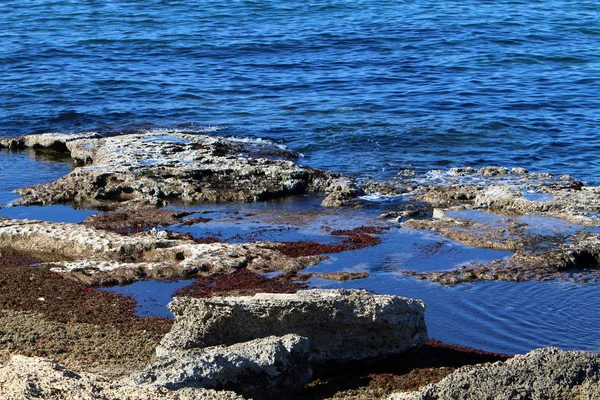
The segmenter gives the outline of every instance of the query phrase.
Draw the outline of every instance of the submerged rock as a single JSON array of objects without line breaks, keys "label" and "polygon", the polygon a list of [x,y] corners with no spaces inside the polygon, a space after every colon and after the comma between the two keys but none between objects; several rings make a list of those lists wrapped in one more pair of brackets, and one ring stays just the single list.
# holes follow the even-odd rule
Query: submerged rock
[{"label": "submerged rock", "polygon": [[233,390],[256,399],[277,398],[298,390],[313,377],[309,364],[309,345],[307,339],[291,334],[281,337],[271,336],[229,346],[220,346],[186,350],[171,357],[160,359],[144,372],[134,378],[138,384],[149,384],[175,389],[186,387],[194,387],[213,388]]},{"label": "submerged rock", "polygon": [[119,399],[140,400],[145,399],[168,400],[243,400],[243,397],[232,392],[218,391],[208,389],[192,388],[179,391],[173,391],[160,387],[141,387],[112,380],[102,376],[86,373],[79,374],[64,367],[52,360],[41,358],[32,358],[21,356],[13,356],[8,364],[0,367],[0,398],[7,400],[30,399],[73,399],[106,400]]},{"label": "submerged rock", "polygon": [[47,148],[68,151],[78,167],[69,174],[51,183],[32,186],[17,191],[22,197],[16,204],[26,205],[66,203],[116,207],[141,204],[163,205],[173,200],[185,202],[253,202],[281,196],[311,192],[322,192],[342,175],[316,169],[300,167],[292,162],[293,153],[273,145],[252,146],[239,141],[196,134],[147,132],[143,134],[132,134],[108,137],[98,137],[94,134],[68,135],[45,134],[3,139],[0,146],[15,148]]},{"label": "submerged rock", "polygon": [[463,367],[457,370],[436,384],[429,385],[417,392],[393,394],[387,400],[487,399],[594,399],[600,397],[600,356],[595,353],[575,351],[564,351],[554,348],[536,349],[525,355],[518,355],[504,362],[490,363]]},{"label": "submerged rock", "polygon": [[187,349],[223,344],[227,345],[273,335],[283,335],[293,333],[310,339],[310,361],[318,363],[351,361],[396,354],[421,346],[427,339],[427,330],[424,320],[425,307],[423,302],[398,296],[375,295],[363,290],[303,290],[293,294],[258,294],[254,296],[209,298],[205,299],[177,297],[168,305],[175,318],[175,324],[157,348],[157,355],[162,357]]},{"label": "submerged rock", "polygon": [[410,220],[404,223],[405,227],[416,229],[435,231],[448,238],[469,246],[497,250],[507,250],[514,253],[511,257],[491,261],[486,264],[467,264],[455,269],[433,272],[402,271],[406,274],[444,284],[454,284],[485,280],[522,281],[563,279],[577,282],[600,281],[600,233],[588,231],[586,226],[573,224],[555,218],[538,215],[523,217],[512,217],[496,215],[477,211],[476,217],[485,220],[477,221],[468,218],[469,212],[461,211],[466,218],[444,215],[432,220]]}]

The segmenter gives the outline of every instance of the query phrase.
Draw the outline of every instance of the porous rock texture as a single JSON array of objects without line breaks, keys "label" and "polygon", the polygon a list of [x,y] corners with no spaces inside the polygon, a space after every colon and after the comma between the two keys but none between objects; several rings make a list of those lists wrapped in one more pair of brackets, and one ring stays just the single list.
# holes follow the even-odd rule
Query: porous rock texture
[{"label": "porous rock texture", "polygon": [[220,273],[230,273],[241,268],[262,272],[279,270],[288,271],[295,271],[317,261],[318,257],[288,257],[277,251],[275,244],[256,243],[240,244],[217,243],[203,244],[187,239],[169,239],[164,231],[143,232],[132,236],[126,236],[77,224],[65,223],[55,223],[32,220],[15,220],[0,217],[0,249],[8,249],[39,256],[43,259],[51,258],[56,266],[55,272],[64,273],[89,285],[100,285],[108,283],[124,283],[146,278],[162,278],[183,276],[195,274],[210,275]]},{"label": "porous rock texture", "polygon": [[0,399],[7,400],[42,399],[53,400],[144,400],[148,399],[159,400],[243,400],[243,397],[232,392],[220,391],[197,388],[187,388],[180,391],[172,391],[165,388],[149,386],[143,387],[119,382],[97,375],[85,373],[79,374],[66,368],[51,360],[42,358],[32,358],[21,356],[13,356],[5,366],[0,365]]},{"label": "porous rock texture", "polygon": [[290,334],[282,337],[271,336],[229,346],[218,346],[199,349],[192,349],[181,352],[171,357],[160,359],[144,372],[134,378],[138,384],[149,384],[175,389],[186,387],[196,387],[226,389],[232,390],[255,399],[276,398],[298,390],[313,377],[309,364],[309,347],[308,340],[297,335]]},{"label": "porous rock texture", "polygon": [[313,290],[299,291],[294,294],[258,294],[254,296],[230,297],[218,297],[205,299],[182,297],[176,298],[168,305],[176,320],[173,327],[157,348],[157,356],[167,356],[171,353],[186,349],[223,344],[227,345],[273,335],[279,336],[294,333],[309,339],[311,363],[339,362],[365,359],[400,353],[424,344],[428,337],[424,319],[425,305],[420,301],[397,296],[375,295],[363,290]]},{"label": "porous rock texture", "polygon": [[575,351],[564,351],[554,348],[535,349],[526,355],[518,355],[504,362],[489,363],[462,367],[436,384],[429,385],[417,392],[399,393],[389,396],[389,400],[483,399],[529,399],[534,400],[551,399],[555,400],[580,399],[597,399],[600,395],[600,356],[595,353]]},{"label": "porous rock texture", "polygon": [[112,208],[143,204],[164,205],[173,200],[193,203],[202,202],[250,202],[288,195],[310,192],[322,192],[342,175],[316,169],[300,167],[292,161],[296,154],[264,141],[257,142],[253,145],[232,139],[176,132],[149,132],[106,137],[88,133],[79,135],[46,134],[4,139],[0,142],[0,147],[17,148],[49,148],[68,151],[77,166],[71,173],[54,182],[27,187],[16,191],[22,196],[16,204],[25,205],[69,203],[90,206],[108,206]]}]

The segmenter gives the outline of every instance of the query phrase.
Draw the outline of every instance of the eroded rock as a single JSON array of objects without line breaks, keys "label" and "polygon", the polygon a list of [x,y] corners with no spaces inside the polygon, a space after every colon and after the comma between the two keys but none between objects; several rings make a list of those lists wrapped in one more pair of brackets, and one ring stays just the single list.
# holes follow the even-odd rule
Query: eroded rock
[{"label": "eroded rock", "polygon": [[355,182],[347,178],[340,178],[326,188],[326,192],[329,193],[326,198],[322,201],[321,205],[325,207],[355,207],[359,206],[358,197],[365,194],[365,192],[357,186]]},{"label": "eroded rock", "polygon": [[554,348],[535,350],[525,355],[518,355],[504,362],[490,363],[463,367],[457,370],[436,384],[429,385],[417,392],[393,394],[387,400],[481,399],[596,399],[600,391],[600,356],[595,353],[575,351],[564,351]]},{"label": "eroded rock", "polygon": [[176,320],[174,326],[157,347],[157,355],[162,357],[187,349],[223,344],[227,345],[273,335],[279,336],[292,333],[308,338],[310,342],[310,357],[312,362],[323,363],[365,359],[399,353],[421,346],[427,339],[427,331],[424,320],[425,305],[420,301],[396,296],[375,295],[362,290],[303,290],[293,294],[259,294],[252,296],[201,299],[185,297],[176,298],[168,305]]},{"label": "eroded rock", "polygon": [[299,167],[292,160],[294,154],[273,145],[252,146],[239,141],[196,134],[147,132],[143,133],[99,138],[95,134],[67,135],[46,134],[3,139],[2,146],[13,148],[51,148],[68,151],[78,167],[69,174],[51,183],[32,186],[17,190],[22,197],[17,203],[23,205],[70,203],[97,207],[101,206],[118,207],[143,204],[163,205],[172,200],[195,203],[200,202],[253,202],[281,196],[311,192],[322,192],[342,175],[321,170]]},{"label": "eroded rock", "polygon": [[0,219],[0,249],[10,249],[23,253],[38,255],[41,259],[52,261],[56,266],[54,272],[64,273],[87,284],[96,285],[124,283],[146,278],[163,278],[199,275],[227,274],[243,268],[259,272],[282,271],[295,271],[320,261],[319,257],[288,257],[277,250],[279,244],[269,243],[230,244],[226,243],[197,243],[190,239],[175,238],[171,239],[166,235],[160,235],[160,231],[143,232],[132,236],[124,236],[113,232],[94,229],[83,225],[25,220]]},{"label": "eroded rock", "polygon": [[233,390],[256,399],[277,398],[298,390],[311,379],[312,374],[309,364],[309,345],[308,340],[297,335],[290,334],[282,337],[271,336],[229,346],[218,346],[199,349],[191,349],[179,352],[174,356],[161,359],[135,378],[138,384],[149,384],[175,389],[186,387],[196,387],[226,389]]},{"label": "eroded rock", "polygon": [[118,399],[137,400],[150,399],[163,400],[241,400],[244,398],[232,392],[223,392],[207,389],[191,388],[180,391],[171,391],[163,387],[143,387],[126,384],[97,375],[86,373],[77,373],[62,366],[52,360],[41,358],[32,358],[21,356],[13,356],[8,364],[0,367],[0,398],[8,400],[31,399],[44,399],[53,400],[57,399],[106,400]]}]

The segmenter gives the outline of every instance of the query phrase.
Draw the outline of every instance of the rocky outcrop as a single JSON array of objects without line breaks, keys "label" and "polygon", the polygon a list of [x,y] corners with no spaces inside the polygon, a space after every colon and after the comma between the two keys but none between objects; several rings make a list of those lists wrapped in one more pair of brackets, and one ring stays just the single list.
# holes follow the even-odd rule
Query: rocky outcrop
[{"label": "rocky outcrop", "polygon": [[338,362],[366,359],[400,353],[421,346],[427,339],[427,331],[424,320],[425,305],[420,301],[397,296],[375,295],[362,290],[306,290],[291,294],[258,294],[254,296],[209,298],[205,299],[182,297],[175,298],[169,307],[176,319],[173,327],[157,348],[157,356],[162,357],[184,350],[223,344],[227,345],[273,335],[296,334],[310,339],[310,360],[315,363]]},{"label": "rocky outcrop", "polygon": [[288,335],[281,337],[272,336],[229,346],[220,346],[182,351],[173,356],[161,359],[134,379],[140,384],[148,384],[175,389],[186,387],[194,387],[213,388],[233,390],[256,399],[279,398],[284,395],[298,390],[313,377],[309,364],[309,344],[307,339],[296,335]]},{"label": "rocky outcrop", "polygon": [[506,361],[462,367],[438,383],[430,385],[417,392],[393,394],[387,400],[484,399],[596,399],[600,393],[600,356],[595,353],[572,351],[564,351],[554,348],[536,349],[525,355],[518,355]]},{"label": "rocky outcrop", "polygon": [[327,197],[323,200],[321,205],[325,207],[354,207],[359,206],[358,197],[363,195],[366,193],[357,186],[355,182],[347,178],[340,178],[325,189],[328,194]]},{"label": "rocky outcrop", "polygon": [[82,225],[66,223],[57,223],[29,220],[0,219],[0,249],[9,249],[38,256],[55,264],[55,272],[64,273],[87,284],[98,285],[109,283],[124,283],[146,278],[163,278],[194,275],[194,274],[209,275],[221,273],[231,273],[243,267],[257,272],[280,271],[295,271],[321,259],[317,257],[289,257],[277,251],[277,244],[261,243],[235,244],[221,243],[197,243],[189,239],[176,238],[170,239],[166,231],[156,231],[144,232],[131,236],[125,236],[109,231],[99,230]]},{"label": "rocky outcrop", "polygon": [[70,370],[49,359],[13,356],[9,363],[4,366],[0,365],[0,398],[6,400],[39,399],[55,400],[61,399],[100,400],[120,399],[125,400],[142,400],[146,399],[167,400],[243,400],[243,397],[231,392],[221,392],[207,389],[187,388],[180,391],[171,391],[163,387],[143,387],[119,382],[97,375],[85,373],[80,374]]},{"label": "rocky outcrop", "polygon": [[92,134],[71,135],[49,134],[3,139],[0,143],[0,147],[19,148],[47,148],[69,151],[77,167],[69,174],[51,183],[32,186],[17,190],[22,197],[16,204],[24,205],[68,203],[95,206],[119,207],[144,204],[164,205],[173,200],[195,203],[200,202],[253,202],[281,196],[311,192],[322,192],[341,175],[321,170],[299,167],[292,161],[296,154],[264,141],[254,145],[239,141],[196,134],[147,132],[149,133],[102,137]]}]

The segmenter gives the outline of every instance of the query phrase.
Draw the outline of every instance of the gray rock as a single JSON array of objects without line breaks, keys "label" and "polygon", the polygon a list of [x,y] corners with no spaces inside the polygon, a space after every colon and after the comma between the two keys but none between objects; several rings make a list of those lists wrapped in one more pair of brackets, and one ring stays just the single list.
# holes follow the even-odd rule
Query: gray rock
[{"label": "gray rock", "polygon": [[167,356],[171,353],[186,349],[223,344],[227,345],[273,335],[281,336],[292,332],[310,340],[311,361],[319,363],[358,360],[400,353],[420,346],[428,339],[424,318],[425,305],[420,301],[397,296],[375,295],[363,290],[301,290],[294,294],[258,294],[254,296],[232,297],[220,297],[204,299],[181,297],[176,298],[168,305],[176,320],[174,326],[157,347],[157,356]]},{"label": "gray rock", "polygon": [[71,203],[95,206],[106,205],[113,207],[147,204],[161,206],[173,199],[188,202],[250,202],[288,195],[310,192],[323,192],[340,174],[315,169],[299,167],[293,161],[295,154],[265,141],[258,145],[229,139],[172,132],[150,132],[143,134],[133,134],[101,138],[93,134],[69,135],[52,134],[34,135],[0,140],[0,146],[13,149],[28,148],[51,148],[69,153],[78,167],[68,174],[53,182],[19,189],[18,193],[23,197],[17,203],[22,205]]},{"label": "gray rock", "polygon": [[359,206],[358,197],[364,195],[365,193],[362,189],[358,188],[355,182],[347,178],[340,178],[331,184],[331,185],[325,189],[330,194],[323,200],[321,205],[325,207],[354,207]]},{"label": "gray rock", "polygon": [[15,356],[4,366],[0,365],[0,398],[4,400],[40,399],[54,400],[61,399],[84,400],[145,400],[149,399],[162,400],[243,400],[244,398],[232,392],[218,391],[199,388],[192,388],[174,391],[159,387],[142,387],[125,383],[94,374],[74,372],[49,359]]},{"label": "gray rock", "polygon": [[38,256],[42,259],[64,259],[72,261],[53,262],[55,272],[62,273],[90,285],[100,285],[117,282],[130,282],[146,278],[160,278],[195,275],[227,274],[243,268],[259,272],[278,271],[296,271],[319,261],[319,257],[289,257],[279,252],[274,244],[264,243],[232,244],[224,243],[199,244],[191,240],[163,238],[151,232],[141,233],[131,236],[123,236],[116,233],[92,228],[84,225],[68,223],[57,223],[29,220],[0,219],[0,247]]},{"label": "gray rock", "polygon": [[537,349],[525,355],[518,355],[504,362],[488,363],[479,365],[462,367],[436,384],[429,385],[417,392],[393,394],[387,400],[426,400],[449,399],[576,399],[595,399],[600,392],[600,356],[595,353],[572,351],[564,351],[554,348]]},{"label": "gray rock", "polygon": [[170,357],[161,359],[135,379],[138,384],[149,384],[175,389],[183,387],[197,387],[233,390],[256,399],[269,398],[281,398],[281,396],[298,390],[312,378],[312,372],[309,365],[309,348],[308,339],[295,335],[287,335],[283,337],[272,336],[232,345],[187,350]]}]

